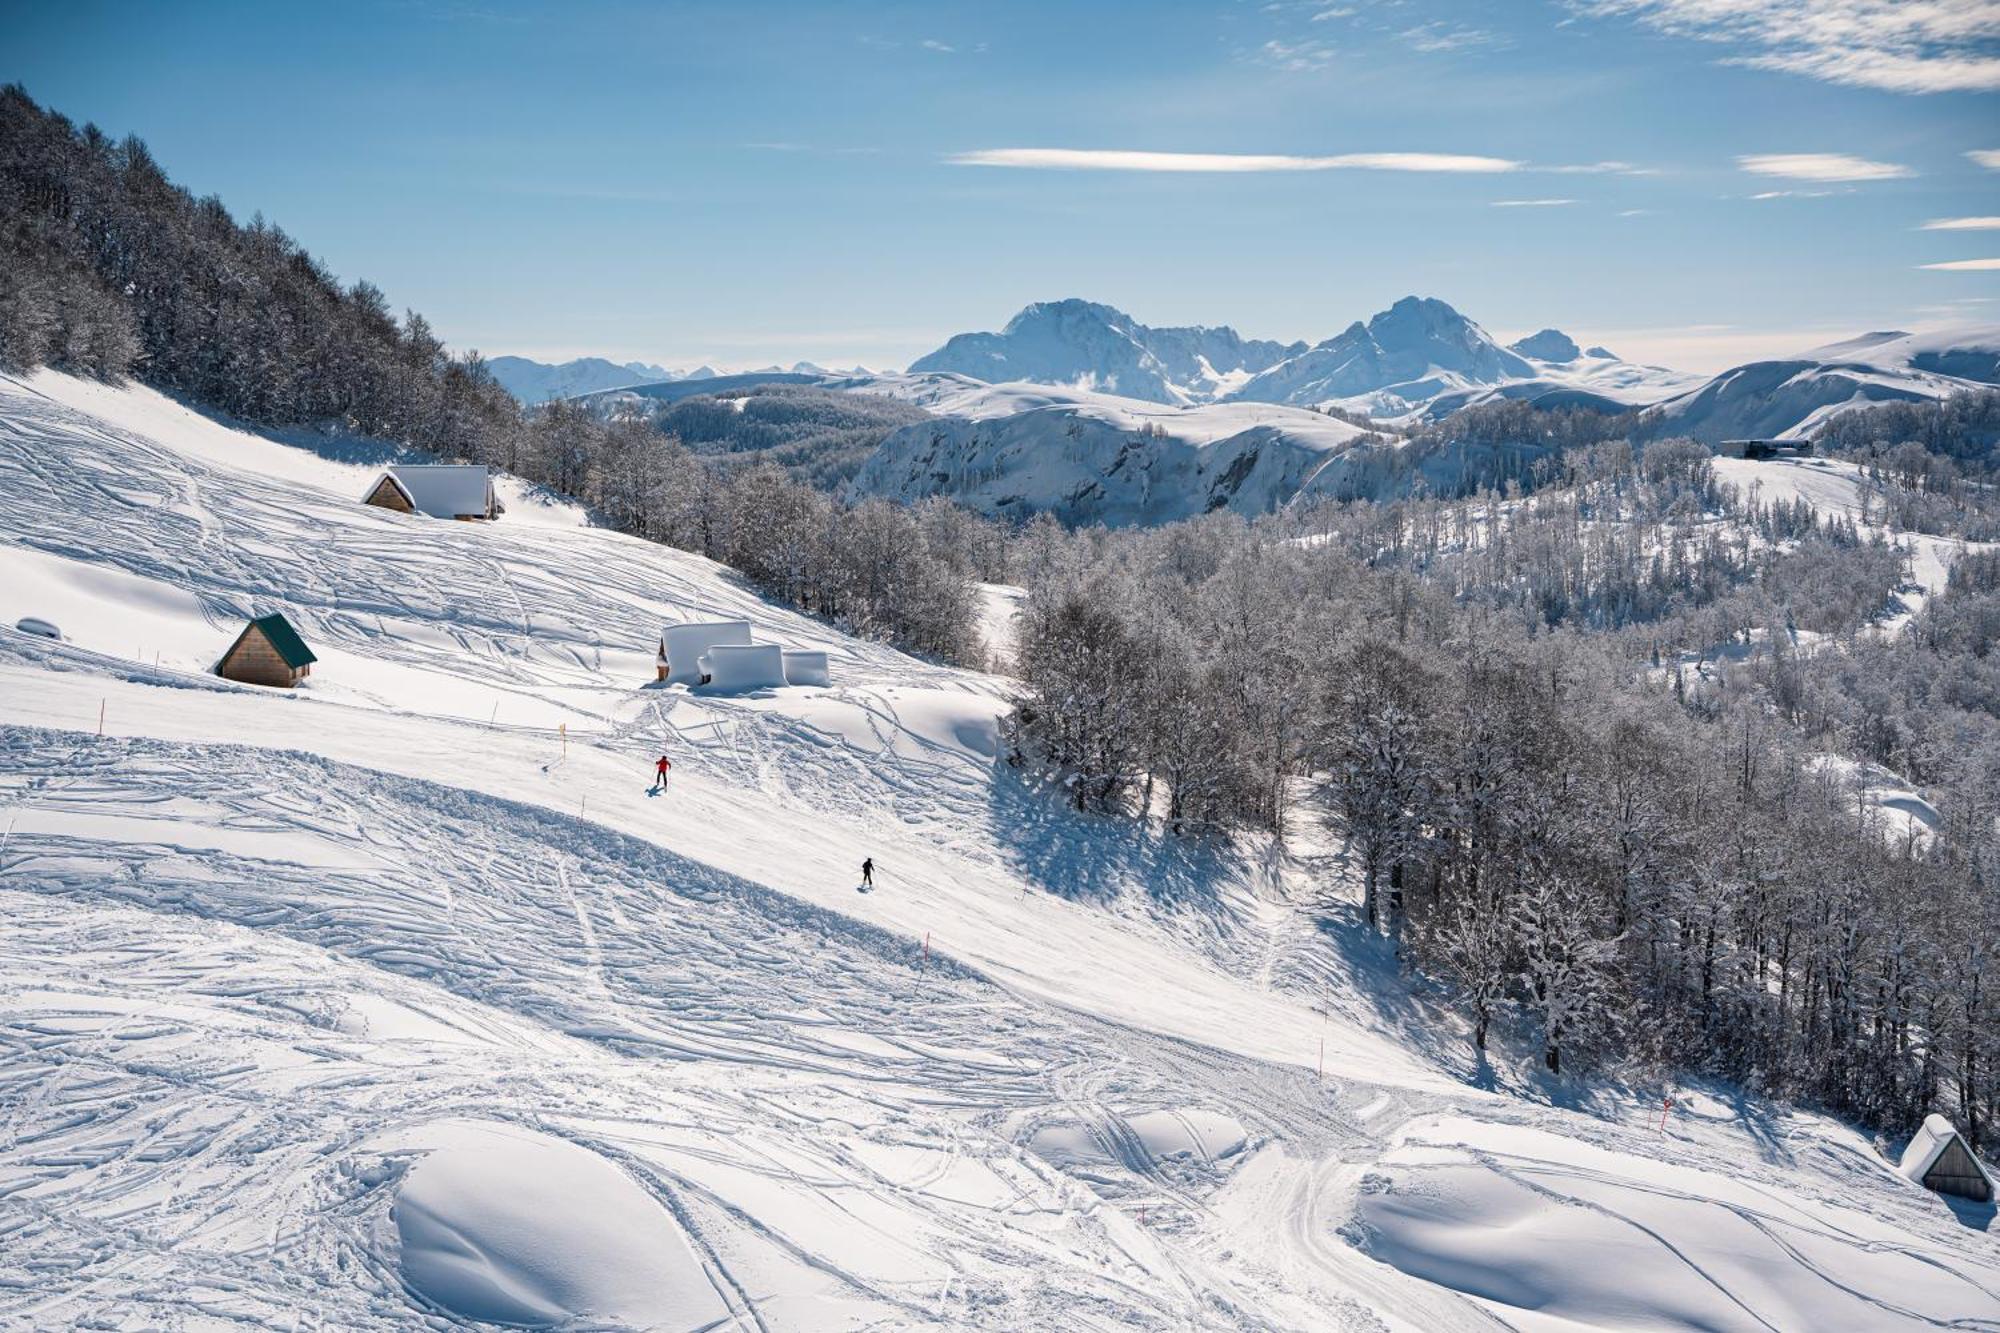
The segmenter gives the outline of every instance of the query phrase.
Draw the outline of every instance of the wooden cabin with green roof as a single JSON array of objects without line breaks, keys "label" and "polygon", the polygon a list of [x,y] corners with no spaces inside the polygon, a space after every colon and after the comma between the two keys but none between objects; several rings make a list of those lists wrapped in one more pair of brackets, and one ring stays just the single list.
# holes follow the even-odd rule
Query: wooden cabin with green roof
[{"label": "wooden cabin with green roof", "polygon": [[295,686],[309,674],[316,658],[284,615],[275,613],[250,621],[229,649],[216,664],[215,671],[219,676],[246,683],[287,688]]}]

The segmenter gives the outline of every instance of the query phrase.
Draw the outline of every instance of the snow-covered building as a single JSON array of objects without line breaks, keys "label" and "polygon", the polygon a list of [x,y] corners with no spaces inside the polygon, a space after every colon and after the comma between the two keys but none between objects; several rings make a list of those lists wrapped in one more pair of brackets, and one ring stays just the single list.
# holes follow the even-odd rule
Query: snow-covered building
[{"label": "snow-covered building", "polygon": [[213,668],[218,676],[242,682],[288,688],[293,687],[310,674],[311,666],[317,659],[285,617],[276,613],[251,620]]},{"label": "snow-covered building", "polygon": [[1942,1115],[1930,1114],[1901,1156],[1899,1172],[1914,1182],[1934,1191],[1980,1202],[1992,1202],[1995,1197],[1995,1182],[1990,1172],[1976,1157],[1952,1124]]},{"label": "snow-covered building", "polygon": [[740,691],[779,687],[787,684],[784,651],[776,644],[721,644],[711,648],[701,659],[705,683],[716,689]]},{"label": "snow-covered building", "polygon": [[369,488],[363,503],[407,513],[420,513],[433,517],[460,520],[491,520],[505,511],[495,494],[490,470],[482,465],[395,465],[386,469]]},{"label": "snow-covered building", "polygon": [[1725,457],[1740,458],[1753,461],[1808,456],[1812,454],[1812,441],[1802,439],[1743,439],[1722,441],[1717,448]]},{"label": "snow-covered building", "polygon": [[661,633],[659,653],[656,664],[659,682],[694,685],[702,683],[704,678],[703,658],[712,648],[720,646],[746,646],[752,643],[751,624],[744,620],[686,623],[665,626]]},{"label": "snow-covered building", "polygon": [[662,630],[656,664],[658,681],[665,684],[708,685],[721,690],[743,690],[792,685],[825,686],[829,684],[828,654],[820,650],[797,650],[753,642],[751,623],[743,619],[666,625]]}]

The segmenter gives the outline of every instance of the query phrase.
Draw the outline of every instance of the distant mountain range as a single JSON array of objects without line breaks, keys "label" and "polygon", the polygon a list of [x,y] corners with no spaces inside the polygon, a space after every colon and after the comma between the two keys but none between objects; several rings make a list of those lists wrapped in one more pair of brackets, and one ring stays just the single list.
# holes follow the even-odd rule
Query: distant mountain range
[{"label": "distant mountain range", "polygon": [[1441,300],[1411,296],[1317,344],[1246,339],[1229,327],[1151,328],[1110,306],[1073,299],[1029,305],[998,333],[962,333],[910,365],[911,373],[950,372],[990,382],[1021,381],[1069,387],[1175,406],[1239,400],[1294,406],[1334,406],[1383,418],[1402,418],[1447,398],[1460,406],[1504,385],[1522,385],[1506,396],[1532,397],[1561,392],[1593,405],[1617,409],[1698,384],[1701,377],[1623,362],[1603,347],[1582,349],[1565,334],[1549,328],[1504,348],[1484,329]]},{"label": "distant mountain range", "polygon": [[[722,375],[588,361],[537,369],[549,373],[513,392],[587,394],[607,411],[777,383],[899,398],[935,415],[889,433],[848,484],[849,493],[909,500],[940,494],[995,515],[1051,512],[1068,521],[1143,525],[1224,508],[1246,514],[1268,512],[1302,494],[1385,498],[1421,486],[1449,491],[1485,474],[1497,442],[1428,433],[1422,450],[1407,450],[1403,437],[1467,407],[1501,401],[1631,415],[1629,434],[1641,440],[1687,435],[1703,442],[1810,434],[1831,414],[1875,402],[1932,399],[2000,383],[2000,326],[1917,335],[1883,330],[1779,360],[1746,364],[1712,377],[1630,362],[1550,327],[1505,345],[1443,300],[1410,296],[1318,343],[1248,339],[1227,326],[1151,327],[1108,305],[1071,298],[1029,305],[997,332],[959,333],[902,372],[830,371],[809,363]],[[585,389],[578,366],[623,382]]]},{"label": "distant mountain range", "polygon": [[497,356],[486,363],[498,383],[523,404],[533,404],[641,383],[713,376],[717,372],[705,366],[691,372],[678,372],[640,362],[616,363],[599,357],[584,357],[553,365],[517,356]]},{"label": "distant mountain range", "polygon": [[[487,363],[497,383],[525,405],[653,384],[680,384],[732,377],[707,364],[685,371],[639,362],[615,363],[604,358],[586,357],[553,364],[516,356],[498,356]],[[776,365],[743,374],[760,377],[780,374],[810,377],[863,375],[871,373],[861,366],[846,370],[833,370],[802,360],[788,370]]]}]

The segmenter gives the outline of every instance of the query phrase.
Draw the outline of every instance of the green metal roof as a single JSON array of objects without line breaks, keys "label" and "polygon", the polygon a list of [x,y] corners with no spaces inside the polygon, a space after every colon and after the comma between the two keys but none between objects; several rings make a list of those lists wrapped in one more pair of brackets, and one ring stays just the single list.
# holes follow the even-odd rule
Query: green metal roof
[{"label": "green metal roof", "polygon": [[317,661],[315,656],[282,614],[275,613],[253,620],[251,624],[263,633],[287,665],[295,669],[304,667]]}]

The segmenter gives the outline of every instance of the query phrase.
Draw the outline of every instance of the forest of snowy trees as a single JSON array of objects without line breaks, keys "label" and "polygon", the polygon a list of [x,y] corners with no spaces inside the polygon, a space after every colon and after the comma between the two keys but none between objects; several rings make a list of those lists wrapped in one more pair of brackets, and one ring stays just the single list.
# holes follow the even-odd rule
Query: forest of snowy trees
[{"label": "forest of snowy trees", "polygon": [[[1882,635],[1878,622],[1906,577],[1904,552],[1797,505],[1759,505],[1719,485],[1700,446],[1608,444],[1564,456],[1565,487],[1527,497],[1341,505],[1249,523],[1221,515],[1147,532],[1067,532],[1039,522],[1017,544],[1015,575],[1030,586],[1020,657],[1030,696],[1015,730],[1020,753],[1061,775],[1077,805],[1190,830],[1282,826],[1303,814],[1326,817],[1345,837],[1369,926],[1395,936],[1406,964],[1446,987],[1482,1046],[1496,1026],[1538,1042],[1551,1071],[1615,1059],[1706,1071],[1901,1128],[1949,1103],[1970,1135],[1991,1136],[2000,1099],[2000,1002],[1991,978],[2000,914],[2000,559],[1970,555],[1904,634]],[[1870,818],[1854,767],[1828,755],[1887,764],[1938,794],[1945,824],[1921,839]]]},{"label": "forest of snowy trees", "polygon": [[389,440],[451,459],[492,465],[593,505],[620,529],[734,563],[776,596],[858,633],[936,656],[969,661],[977,655],[976,604],[959,549],[932,540],[940,525],[885,502],[842,507],[776,467],[712,467],[641,420],[608,422],[568,402],[526,412],[494,382],[479,355],[452,356],[419,313],[396,319],[383,293],[365,281],[344,286],[284,232],[260,219],[238,225],[217,198],[198,199],[171,183],[141,141],[113,140],[40,107],[18,85],[0,89],[0,365],[21,370],[43,365],[111,379],[130,375],[184,400],[253,425],[329,428]]},{"label": "forest of snowy trees", "polygon": [[[1081,809],[1204,838],[1325,817],[1346,839],[1369,927],[1395,937],[1403,961],[1463,1008],[1473,1038],[1536,1042],[1551,1071],[1616,1060],[1710,1072],[1897,1127],[1947,1106],[1975,1142],[1992,1142],[2000,1109],[2000,650],[2000,556],[1966,554],[1945,590],[1896,633],[1881,626],[1908,574],[1906,552],[1869,534],[1889,529],[1988,539],[2000,534],[1990,470],[1997,394],[1836,416],[1821,443],[1864,462],[1879,489],[1861,523],[1738,495],[1717,481],[1705,447],[1669,439],[1638,448],[1619,436],[1630,419],[1496,402],[1423,430],[1383,465],[1409,468],[1446,449],[1465,461],[1453,493],[1382,504],[1333,502],[1251,521],[1220,514],[1145,531],[1067,530],[1045,517],[1013,529],[940,502],[848,504],[800,477],[831,481],[873,425],[833,420],[824,402],[761,394],[726,431],[714,403],[681,408],[689,435],[746,460],[704,458],[648,419],[561,401],[523,412],[472,355],[452,356],[418,314],[397,318],[374,286],[341,283],[281,231],[173,187],[140,143],[77,128],[10,87],[0,97],[0,363],[140,380],[248,424],[337,428],[503,469],[590,503],[609,525],[729,562],[774,597],[858,632],[945,659],[977,660],[975,578],[1024,584],[1014,755]],[[1858,761],[1886,765],[1935,795],[1945,823],[1932,837],[1890,836],[1855,783]],[[830,439],[828,476],[785,450]]]}]

